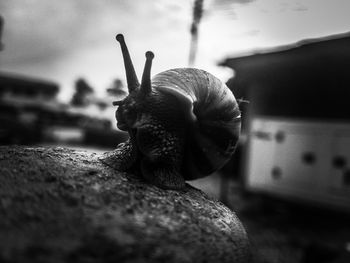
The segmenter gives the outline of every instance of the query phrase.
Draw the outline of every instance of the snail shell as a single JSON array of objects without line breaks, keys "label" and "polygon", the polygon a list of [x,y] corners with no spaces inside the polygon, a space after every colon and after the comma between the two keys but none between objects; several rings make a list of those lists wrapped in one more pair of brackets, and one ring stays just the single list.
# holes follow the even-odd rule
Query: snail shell
[{"label": "snail shell", "polygon": [[189,116],[191,124],[187,130],[185,147],[184,152],[184,174],[185,180],[190,180],[202,177],[210,174],[222,167],[230,158],[234,151],[240,134],[241,118],[240,112],[237,101],[231,91],[226,85],[213,75],[203,70],[192,68],[178,68],[165,71],[155,75],[152,79],[152,88],[159,92],[175,96],[183,101],[183,110],[185,115]]}]

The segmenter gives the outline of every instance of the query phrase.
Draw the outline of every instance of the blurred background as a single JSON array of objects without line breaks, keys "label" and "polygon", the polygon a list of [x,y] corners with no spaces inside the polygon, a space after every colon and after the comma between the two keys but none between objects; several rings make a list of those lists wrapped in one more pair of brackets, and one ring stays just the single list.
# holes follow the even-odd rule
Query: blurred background
[{"label": "blurred background", "polygon": [[112,102],[126,96],[124,67],[119,45],[115,40],[116,33],[124,33],[137,72],[140,77],[143,68],[145,51],[151,50],[155,53],[152,74],[176,67],[197,67],[211,72],[227,84],[240,103],[243,119],[242,135],[236,153],[225,167],[212,176],[191,183],[220,200],[238,213],[246,227],[252,243],[255,262],[349,262],[350,240],[350,109],[349,105],[350,33],[350,2],[346,0],[193,0],[138,0],[132,1],[118,0],[92,1],[2,0],[0,7],[0,145],[62,146],[98,152],[109,151],[128,138],[127,134],[117,129]]}]

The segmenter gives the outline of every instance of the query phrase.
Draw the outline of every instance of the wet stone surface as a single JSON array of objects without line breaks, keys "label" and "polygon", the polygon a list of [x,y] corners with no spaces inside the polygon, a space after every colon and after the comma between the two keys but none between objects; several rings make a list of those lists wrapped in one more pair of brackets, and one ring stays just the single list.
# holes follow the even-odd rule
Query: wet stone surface
[{"label": "wet stone surface", "polygon": [[0,262],[166,262],[247,262],[249,253],[249,247],[245,231],[236,215],[221,203],[208,197],[202,192],[188,185],[181,191],[163,190],[149,184],[142,179],[132,174],[118,172],[100,162],[98,154],[76,151],[63,148],[40,148],[0,147]]}]

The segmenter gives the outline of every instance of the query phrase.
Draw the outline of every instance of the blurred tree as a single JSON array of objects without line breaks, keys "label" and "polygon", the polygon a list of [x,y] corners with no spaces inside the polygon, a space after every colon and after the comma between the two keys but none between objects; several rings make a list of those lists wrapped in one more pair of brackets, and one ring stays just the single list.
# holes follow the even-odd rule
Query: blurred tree
[{"label": "blurred tree", "polygon": [[105,110],[109,105],[107,102],[102,99],[98,99],[100,100],[96,100],[95,103],[101,111]]},{"label": "blurred tree", "polygon": [[82,78],[80,78],[76,80],[75,85],[75,93],[72,98],[71,101],[71,105],[81,107],[88,106],[90,103],[90,97],[94,92],[93,88]]},{"label": "blurred tree", "polygon": [[123,82],[119,79],[115,79],[111,85],[107,89],[107,94],[114,97],[118,97],[123,96],[127,94],[126,90],[124,88]]}]

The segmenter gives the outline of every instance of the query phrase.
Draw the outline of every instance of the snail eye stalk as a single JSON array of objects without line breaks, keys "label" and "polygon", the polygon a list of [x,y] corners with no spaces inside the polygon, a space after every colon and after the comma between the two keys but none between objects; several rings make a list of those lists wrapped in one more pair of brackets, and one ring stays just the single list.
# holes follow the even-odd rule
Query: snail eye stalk
[{"label": "snail eye stalk", "polygon": [[142,77],[141,90],[142,93],[145,94],[149,94],[151,91],[151,76],[150,78],[151,73],[152,61],[154,57],[154,56],[153,52],[149,51],[147,51],[145,55],[146,56],[146,60],[144,69]]},{"label": "snail eye stalk", "polygon": [[125,42],[124,37],[121,33],[116,36],[116,39],[120,44],[122,52],[124,63],[126,74],[127,81],[129,93],[133,91],[137,90],[140,85],[136,74],[133,65],[128,49]]}]

